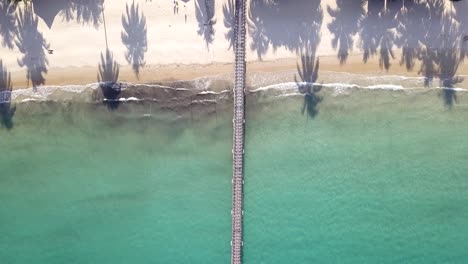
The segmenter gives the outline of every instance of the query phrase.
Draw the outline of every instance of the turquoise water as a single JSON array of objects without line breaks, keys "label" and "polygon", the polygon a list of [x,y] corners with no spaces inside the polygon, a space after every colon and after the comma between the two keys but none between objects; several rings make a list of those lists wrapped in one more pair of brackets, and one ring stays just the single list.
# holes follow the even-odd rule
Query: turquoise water
[{"label": "turquoise water", "polygon": [[230,263],[230,254],[231,158],[230,154],[232,133],[228,122],[222,123],[222,119],[208,118],[193,121],[173,115],[146,117],[140,116],[148,111],[148,106],[133,106],[131,110],[122,105],[116,112],[108,112],[104,106],[75,105],[71,106],[49,103],[38,107],[24,104],[18,106],[14,128],[10,131],[0,130],[0,264],[82,263]]},{"label": "turquoise water", "polygon": [[[301,114],[302,96],[277,97],[249,94],[247,117],[244,235],[244,263],[272,263],[468,263],[468,172],[468,110],[463,93],[458,94],[458,104],[451,109],[444,106],[437,92],[354,91],[348,95],[335,96],[326,92],[314,118]],[[102,105],[71,103],[19,104],[12,130],[0,129],[0,263],[229,263],[231,231],[231,112],[218,107],[218,114],[206,116],[195,112],[180,114],[139,103],[124,104],[111,113]]]},{"label": "turquoise water", "polygon": [[326,97],[318,107],[319,113],[314,119],[301,115],[302,98],[267,100],[262,104],[248,107],[246,164],[244,256],[245,263],[448,263],[468,263],[468,250],[466,242],[468,238],[468,108],[460,97],[460,105],[450,110],[443,106],[436,93],[406,94],[402,92],[356,92],[350,96]]}]

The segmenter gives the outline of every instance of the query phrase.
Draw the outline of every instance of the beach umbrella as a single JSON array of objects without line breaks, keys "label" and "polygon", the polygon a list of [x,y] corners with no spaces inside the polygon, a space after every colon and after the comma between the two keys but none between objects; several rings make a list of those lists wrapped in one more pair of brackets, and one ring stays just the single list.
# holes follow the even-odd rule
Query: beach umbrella
[{"label": "beach umbrella", "polygon": [[33,5],[33,9],[35,14],[39,17],[46,23],[49,28],[51,28],[55,18],[61,10],[63,10],[67,8],[69,0],[58,0],[50,1],[38,0],[34,0],[32,1]]}]

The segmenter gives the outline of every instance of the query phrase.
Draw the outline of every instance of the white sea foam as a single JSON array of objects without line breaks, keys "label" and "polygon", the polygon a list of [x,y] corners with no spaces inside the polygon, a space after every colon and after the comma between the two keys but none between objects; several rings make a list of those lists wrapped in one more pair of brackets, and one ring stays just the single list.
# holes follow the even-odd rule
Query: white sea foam
[{"label": "white sea foam", "polygon": [[38,101],[36,99],[28,98],[29,99],[25,99],[21,100],[21,102],[25,102]]},{"label": "white sea foam", "polygon": [[348,93],[354,89],[382,90],[395,91],[410,91],[414,90],[437,89],[449,89],[453,90],[457,92],[467,92],[468,89],[456,87],[452,88],[440,87],[425,88],[421,87],[411,88],[406,88],[401,85],[389,84],[382,84],[366,86],[359,86],[355,84],[339,83],[328,83],[320,84],[322,83],[292,82],[286,82],[260,87],[249,91],[254,93],[256,92],[273,90],[276,91],[280,91],[283,93],[280,95],[276,95],[276,97],[289,96],[298,95],[297,90],[300,86],[307,85],[322,86],[320,87],[333,89],[333,95],[338,95]]},{"label": "white sea foam", "polygon": [[14,100],[20,96],[24,96],[29,97],[29,99],[45,100],[53,93],[58,90],[63,91],[75,93],[80,93],[88,89],[96,89],[99,87],[99,83],[94,83],[86,85],[77,85],[55,86],[41,86],[36,89],[30,88],[13,90],[11,93],[11,99]]},{"label": "white sea foam", "polygon": [[262,87],[252,90],[249,91],[251,92],[255,92],[273,90],[281,90],[285,91],[289,90],[296,89],[298,88],[298,84],[300,85],[307,84],[305,83],[299,83],[291,82],[288,82],[284,83],[274,84]]},{"label": "white sea foam", "polygon": [[216,103],[217,101],[218,100],[208,99],[202,99],[198,100],[194,100],[190,102],[192,103]]},{"label": "white sea foam", "polygon": [[203,95],[212,94],[217,94],[213,91],[203,91],[197,94],[199,95]]},{"label": "white sea foam", "polygon": [[228,93],[232,91],[230,90],[223,90],[219,92],[216,92],[208,90],[207,91],[203,91],[198,93],[198,95],[209,95],[209,94],[213,95],[217,95],[225,93]]},{"label": "white sea foam", "polygon": [[330,83],[328,84],[320,84],[324,87],[336,88],[345,89],[358,88],[358,86],[354,84],[337,83]]},{"label": "white sea foam", "polygon": [[119,98],[119,101],[123,102],[132,101],[139,101],[141,100],[135,97],[130,97],[128,98]]},{"label": "white sea foam", "polygon": [[382,84],[378,85],[373,85],[365,87],[362,88],[367,89],[373,89],[390,90],[396,91],[398,90],[402,90],[404,89],[403,86],[399,85],[385,84]]},{"label": "white sea foam", "polygon": [[[411,88],[406,88],[401,85],[395,84],[379,84],[367,86],[361,86],[351,83],[323,83],[293,82],[282,82],[261,87],[248,91],[254,93],[264,91],[276,91],[275,97],[284,97],[302,95],[298,91],[299,86],[308,85],[319,86],[326,88],[333,89],[333,95],[349,94],[354,89],[385,90],[393,91],[410,90],[423,90],[423,87]],[[45,100],[52,94],[57,91],[62,91],[74,93],[81,93],[88,89],[94,90],[100,88],[100,83],[93,83],[85,85],[46,86],[39,87],[35,90],[31,88],[0,92],[0,103],[18,100],[18,97],[22,97],[20,102],[25,102]],[[194,86],[205,88],[197,94],[200,95],[215,95],[233,92],[229,89],[218,92],[208,90],[209,84],[212,80],[208,77],[202,77],[191,81],[199,84]],[[122,89],[132,89],[132,86],[147,88],[166,89],[178,91],[187,91],[190,89],[184,88],[177,88],[156,84],[135,84],[121,81]],[[393,76],[382,76],[397,79],[423,79],[424,77]],[[452,88],[436,87],[430,89],[450,89],[459,92],[466,92],[468,89],[456,87]],[[120,101],[140,101],[141,99],[133,97],[117,99]],[[364,78],[383,78],[381,77],[363,77]],[[197,102],[209,102],[201,100]],[[218,78],[222,80],[227,78]]]}]

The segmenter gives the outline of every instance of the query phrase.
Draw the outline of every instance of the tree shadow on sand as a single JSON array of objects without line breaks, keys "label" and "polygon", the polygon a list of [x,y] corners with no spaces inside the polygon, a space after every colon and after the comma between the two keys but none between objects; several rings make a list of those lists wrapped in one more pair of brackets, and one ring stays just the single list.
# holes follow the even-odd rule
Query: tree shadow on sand
[{"label": "tree shadow on sand", "polygon": [[11,75],[3,65],[3,61],[0,59],[0,122],[1,126],[9,130],[13,128],[14,124],[13,121],[13,117],[16,110],[15,106],[11,107],[11,96],[12,88],[11,79]]},{"label": "tree shadow on sand", "polygon": [[91,24],[96,28],[103,22],[102,18],[103,6],[104,0],[68,0],[66,4],[66,8],[61,12],[62,19],[68,22],[75,20],[79,23],[84,25]]},{"label": "tree shadow on sand", "polygon": [[196,12],[196,16],[198,23],[199,28],[197,33],[203,37],[208,49],[209,46],[214,40],[215,31],[214,26],[217,22],[215,18],[215,0],[196,0],[195,2]]},{"label": "tree shadow on sand", "polygon": [[0,3],[0,35],[2,38],[2,46],[11,49],[14,47],[14,42],[16,27],[15,9],[14,4],[9,4],[7,0],[2,0]]},{"label": "tree shadow on sand", "polygon": [[322,97],[318,94],[321,90],[322,86],[314,83],[318,80],[319,62],[319,58],[316,58],[314,53],[310,53],[307,49],[305,53],[301,51],[301,64],[297,63],[297,70],[299,77],[298,79],[296,74],[294,78],[297,85],[300,93],[304,95],[304,100],[301,112],[303,114],[307,113],[308,117],[314,118],[318,114],[318,110],[317,105],[322,101]]},{"label": "tree shadow on sand", "polygon": [[468,58],[468,1],[464,0],[466,1],[454,2],[452,3],[454,8],[455,14],[455,19],[458,21],[459,25],[459,30],[461,34],[460,47],[460,56],[461,60],[464,60],[467,56]]},{"label": "tree shadow on sand", "polygon": [[412,71],[414,68],[416,60],[421,51],[421,46],[426,36],[423,29],[425,26],[426,20],[429,16],[429,12],[427,2],[420,0],[413,1],[405,1],[402,8],[397,16],[398,20],[397,30],[398,34],[395,42],[397,46],[401,48],[402,52],[401,56],[400,65],[404,65],[408,71]]},{"label": "tree shadow on sand", "polygon": [[98,67],[98,73],[97,77],[102,92],[104,97],[104,102],[109,110],[114,110],[118,108],[119,104],[119,96],[121,92],[121,83],[117,82],[119,75],[119,66],[115,60],[114,61],[113,55],[107,48],[105,54],[101,53],[101,61]]},{"label": "tree shadow on sand", "polygon": [[138,79],[139,77],[140,67],[143,67],[145,64],[145,53],[148,49],[147,44],[147,32],[146,19],[143,13],[140,17],[139,4],[135,5],[134,0],[130,8],[128,4],[126,6],[126,16],[122,14],[122,23],[124,30],[121,34],[121,38],[123,43],[127,49],[125,56],[128,63],[132,65],[132,68]]},{"label": "tree shadow on sand", "polygon": [[321,0],[298,0],[293,4],[287,0],[251,0],[249,8],[248,21],[249,34],[252,39],[251,50],[256,51],[259,59],[267,52],[270,46],[275,50],[280,47],[284,47],[289,50],[297,52],[307,44],[309,51],[315,53],[316,48],[320,40],[320,30],[323,20],[323,11],[321,7]]},{"label": "tree shadow on sand", "polygon": [[230,49],[234,47],[235,35],[235,24],[236,20],[235,15],[235,1],[233,0],[228,0],[228,2],[223,5],[224,25],[228,30],[226,34],[225,33],[225,38],[229,41],[229,45],[228,49]]},{"label": "tree shadow on sand", "polygon": [[15,42],[18,49],[23,54],[22,58],[17,60],[20,67],[27,67],[27,76],[28,82],[31,81],[34,91],[38,85],[46,84],[44,74],[47,74],[48,70],[47,71],[48,62],[45,51],[49,49],[49,45],[44,38],[42,34],[38,30],[38,18],[34,15],[30,4],[26,4],[23,9],[19,9],[17,15],[17,38]]},{"label": "tree shadow on sand", "polygon": [[408,20],[413,20],[413,26],[405,19],[402,20],[402,24],[398,29],[400,35],[406,44],[403,45],[404,51],[402,61],[406,62],[407,67],[414,65],[413,59],[414,53],[421,64],[420,69],[418,73],[424,76],[424,85],[427,87],[431,86],[435,77],[439,79],[441,91],[440,96],[444,104],[448,108],[452,108],[457,101],[457,97],[455,85],[463,81],[463,78],[457,75],[458,68],[463,59],[463,53],[460,52],[462,35],[460,23],[454,20],[455,15],[443,0],[427,0],[421,3],[419,1],[405,6],[402,10],[402,14],[408,16]]},{"label": "tree shadow on sand", "polygon": [[445,105],[449,108],[452,108],[455,103],[457,103],[457,97],[454,85],[463,82],[463,78],[456,75],[461,61],[458,42],[459,37],[459,33],[457,25],[454,22],[451,17],[446,16],[444,19],[443,28],[441,35],[443,36],[441,46],[438,52],[438,58],[439,68],[438,72],[442,90],[441,96]]},{"label": "tree shadow on sand", "polygon": [[417,55],[421,63],[420,69],[418,73],[424,76],[424,85],[427,87],[431,86],[434,78],[438,77],[439,73],[439,51],[441,47],[441,37],[443,29],[443,24],[445,4],[443,0],[427,0],[425,7],[426,10],[422,16],[422,23],[423,27],[418,30],[421,31],[422,36],[419,42],[420,44]]},{"label": "tree shadow on sand", "polygon": [[353,50],[354,41],[353,38],[359,30],[359,25],[364,16],[366,0],[355,0],[351,1],[347,0],[336,0],[337,7],[334,9],[327,5],[327,10],[332,19],[332,21],[328,24],[328,28],[333,36],[331,43],[334,49],[338,49],[338,57],[340,64],[344,64],[348,58],[349,52]]},{"label": "tree shadow on sand", "polygon": [[389,70],[391,64],[391,60],[395,58],[393,48],[396,38],[395,30],[398,24],[396,16],[403,4],[403,0],[393,0],[387,2],[387,6],[385,9],[384,1],[378,0],[368,0],[368,10],[366,15],[362,21],[360,27],[360,34],[361,46],[363,50],[363,60],[366,64],[367,60],[377,54],[379,57],[379,65],[381,69]]}]

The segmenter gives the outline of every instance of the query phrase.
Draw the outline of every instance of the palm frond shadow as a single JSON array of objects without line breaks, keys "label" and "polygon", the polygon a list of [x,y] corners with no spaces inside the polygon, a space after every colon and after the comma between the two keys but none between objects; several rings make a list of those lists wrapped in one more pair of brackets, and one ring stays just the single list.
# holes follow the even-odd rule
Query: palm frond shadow
[{"label": "palm frond shadow", "polygon": [[215,0],[195,0],[196,14],[196,20],[197,18],[199,28],[197,32],[200,35],[204,38],[207,48],[209,48],[209,46],[214,40],[215,31],[214,26],[217,22],[215,16]]},{"label": "palm frond shadow", "polygon": [[332,19],[332,20],[327,26],[333,36],[331,42],[333,48],[338,50],[337,56],[341,64],[345,64],[351,50],[353,50],[354,42],[353,38],[359,30],[359,25],[364,16],[366,0],[356,0],[352,1],[346,0],[336,0],[337,7],[334,9],[327,5],[327,10]]},{"label": "palm frond shadow", "polygon": [[457,103],[457,98],[456,91],[454,86],[459,83],[463,82],[464,78],[457,75],[458,68],[461,62],[457,39],[458,37],[457,26],[451,18],[445,17],[443,21],[443,29],[441,33],[444,35],[438,54],[439,71],[438,71],[442,89],[442,93],[441,96],[446,107],[452,108],[455,103]]},{"label": "palm frond shadow", "polygon": [[4,66],[2,60],[0,60],[0,122],[1,126],[9,130],[13,128],[14,124],[13,121],[13,117],[16,111],[16,107],[11,105],[11,94],[12,90],[11,75],[8,71]]},{"label": "palm frond shadow", "polygon": [[365,63],[372,57],[377,54],[379,55],[379,65],[381,69],[389,70],[391,66],[391,60],[395,58],[395,55],[393,49],[396,39],[396,34],[394,29],[397,27],[398,23],[396,16],[403,3],[403,0],[396,0],[387,2],[387,8],[384,7],[384,1],[376,0],[368,0],[368,10],[366,16],[362,19],[360,27],[360,43],[363,50],[363,60]]},{"label": "palm frond shadow", "polygon": [[248,21],[248,31],[251,38],[251,42],[250,49],[257,52],[257,57],[261,60],[263,55],[272,47],[274,52],[278,47],[283,47],[289,50],[297,52],[307,45],[309,50],[314,52],[320,41],[321,26],[323,22],[323,11],[321,5],[321,0],[298,0],[293,4],[287,0],[251,0],[249,6]]},{"label": "palm frond shadow", "polygon": [[457,20],[459,24],[460,30],[463,34],[461,37],[460,58],[463,62],[466,57],[468,57],[468,14],[467,16],[468,8],[468,1],[461,1],[457,2],[453,2],[453,6],[455,11],[455,19]]},{"label": "palm frond shadow", "polygon": [[297,63],[297,74],[299,75],[299,79],[295,74],[294,78],[297,85],[300,93],[304,95],[304,100],[301,112],[304,115],[306,112],[309,117],[314,118],[318,113],[318,104],[322,101],[322,97],[318,94],[321,90],[322,86],[315,83],[318,79],[319,63],[319,58],[315,58],[315,54],[311,54],[307,51],[303,54],[301,54],[301,64]]},{"label": "palm frond shadow", "polygon": [[133,1],[130,7],[127,3],[126,8],[126,16],[122,14],[122,20],[123,30],[121,34],[121,38],[123,43],[126,47],[125,57],[128,63],[132,65],[132,68],[137,78],[139,78],[140,68],[145,66],[145,54],[148,50],[147,41],[147,31],[146,18],[143,13],[140,15],[139,9],[139,5]]},{"label": "palm frond shadow", "polygon": [[90,24],[97,28],[103,21],[102,18],[103,6],[104,0],[68,0],[66,8],[62,10],[61,15],[64,21],[68,21],[67,22],[75,20],[79,23],[85,25]]},{"label": "palm frond shadow", "polygon": [[422,23],[423,27],[419,29],[423,35],[420,41],[420,46],[417,55],[421,63],[420,70],[417,72],[425,77],[424,84],[427,87],[431,86],[434,79],[435,78],[439,77],[440,71],[440,57],[439,57],[442,46],[441,39],[441,34],[443,35],[444,28],[443,25],[445,4],[443,0],[431,0],[426,2],[426,9],[422,19]]},{"label": "palm frond shadow", "polygon": [[38,19],[33,13],[31,5],[27,4],[24,9],[19,9],[16,17],[17,19],[17,31],[16,33],[17,37],[15,41],[16,46],[23,55],[22,58],[17,60],[19,67],[27,67],[27,80],[31,81],[34,91],[38,85],[45,84],[46,80],[44,76],[48,71],[47,67],[48,65],[48,61],[46,57],[46,50],[48,50],[50,45],[46,41],[43,36],[38,30]]},{"label": "palm frond shadow", "polygon": [[225,38],[229,41],[229,45],[228,49],[229,49],[233,48],[235,39],[235,20],[236,22],[235,13],[235,1],[233,0],[228,0],[228,2],[223,5],[224,25],[228,30],[225,34]]},{"label": "palm frond shadow", "polygon": [[2,38],[2,46],[13,50],[14,45],[14,41],[16,28],[16,20],[14,12],[15,11],[14,4],[9,4],[8,1],[2,0],[4,1],[0,1],[0,35]]},{"label": "palm frond shadow", "polygon": [[97,77],[103,95],[105,99],[104,102],[107,106],[109,110],[114,110],[118,108],[119,104],[119,96],[121,92],[121,84],[117,82],[119,75],[119,66],[114,59],[112,53],[107,48],[105,54],[101,53],[101,61],[98,67],[98,73]]},{"label": "palm frond shadow", "polygon": [[418,0],[416,1],[405,1],[397,17],[399,22],[396,29],[398,33],[398,35],[395,42],[397,46],[401,48],[402,52],[400,61],[400,65],[404,65],[408,71],[413,71],[415,64],[417,58],[418,60],[418,55],[421,51],[421,43],[423,42],[425,35],[423,30],[425,21],[429,15],[429,12],[427,3],[423,1]]}]

